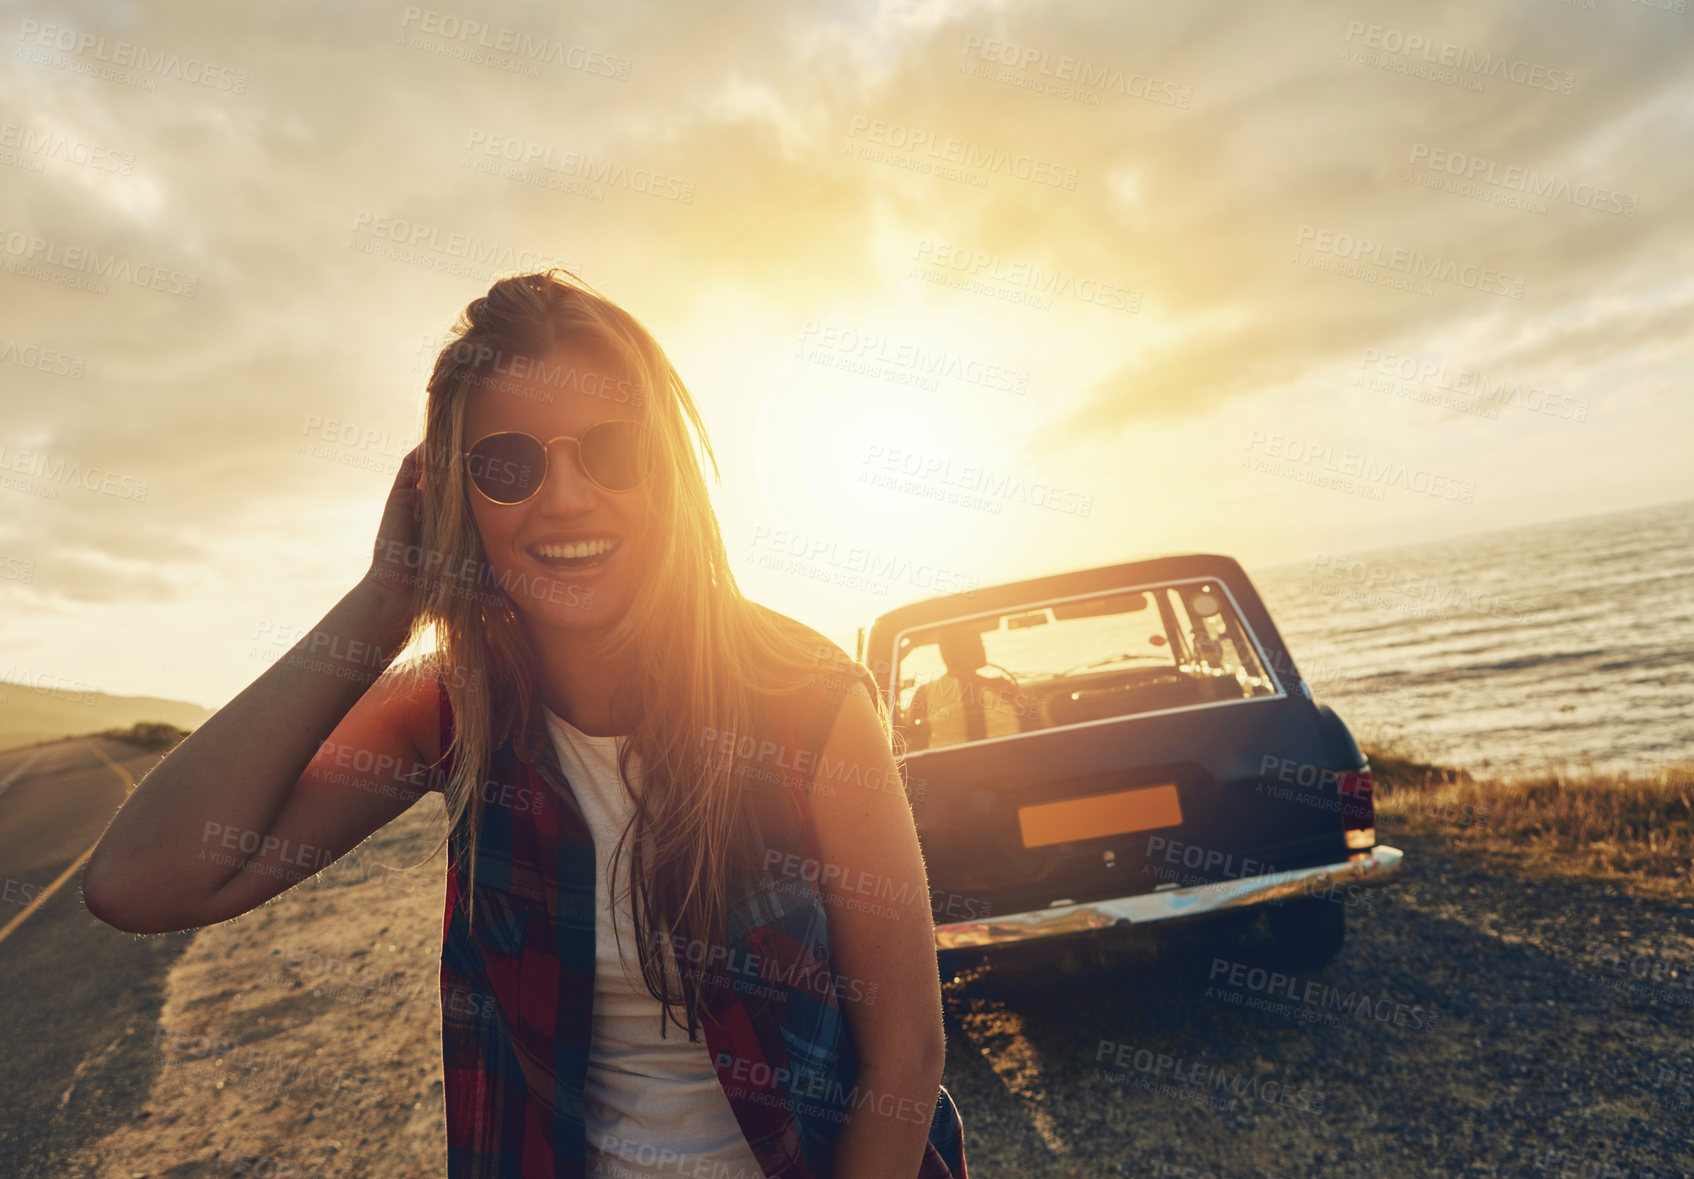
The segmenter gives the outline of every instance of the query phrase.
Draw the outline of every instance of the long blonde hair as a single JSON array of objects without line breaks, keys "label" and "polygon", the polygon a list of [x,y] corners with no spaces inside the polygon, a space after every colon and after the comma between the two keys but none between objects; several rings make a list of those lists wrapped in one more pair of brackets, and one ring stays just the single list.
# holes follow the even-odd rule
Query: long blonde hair
[{"label": "long blonde hair", "polygon": [[[495,382],[501,359],[543,360],[568,347],[608,355],[637,392],[647,440],[645,575],[625,613],[606,635],[608,655],[632,667],[634,729],[620,747],[619,772],[628,789],[630,756],[639,755],[643,782],[633,821],[614,854],[629,852],[635,928],[643,978],[661,1007],[661,1034],[669,1017],[694,1040],[703,996],[700,972],[682,958],[711,960],[711,954],[677,955],[682,992],[674,996],[662,949],[672,935],[690,946],[723,946],[733,864],[739,863],[738,797],[745,766],[735,755],[701,757],[705,735],[753,732],[760,698],[794,692],[820,675],[818,641],[740,593],[707,492],[701,455],[722,481],[696,404],[658,343],[636,319],[565,269],[502,278],[465,308],[427,383],[422,548],[441,575],[418,581],[413,638],[433,632],[453,715],[452,770],[443,786],[450,835],[468,812],[470,880],[475,880],[475,845],[492,751],[530,727],[538,700],[534,657],[505,588],[493,578],[468,501],[462,453],[467,405],[475,388]],[[450,574],[455,570],[479,570],[474,593]],[[686,1025],[671,1010],[674,1001],[686,1010]]]}]

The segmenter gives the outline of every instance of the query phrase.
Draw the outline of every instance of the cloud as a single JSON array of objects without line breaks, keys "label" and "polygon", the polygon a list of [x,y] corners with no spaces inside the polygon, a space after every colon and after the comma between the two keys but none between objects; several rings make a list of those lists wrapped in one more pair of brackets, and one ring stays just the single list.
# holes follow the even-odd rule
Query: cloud
[{"label": "cloud", "polygon": [[[384,456],[416,431],[427,346],[492,276],[439,245],[462,234],[496,253],[567,259],[658,331],[710,335],[723,307],[749,307],[778,337],[734,362],[755,371],[792,350],[793,326],[820,307],[922,323],[968,318],[1030,355],[1064,392],[1020,436],[1047,469],[1137,426],[1183,429],[1299,388],[1370,349],[1457,356],[1464,366],[1559,369],[1574,384],[1624,350],[1653,358],[1667,381],[1690,365],[1684,286],[1694,248],[1694,164],[1679,150],[1694,82],[1686,70],[1686,18],[1636,5],[1526,2],[1497,11],[1452,2],[1372,16],[1355,5],[839,5],[821,12],[769,1],[722,9],[672,5],[391,8],[60,5],[13,12],[10,39],[33,20],[210,63],[246,77],[240,94],[159,74],[150,88],[91,75],[100,61],[55,50],[0,65],[0,94],[15,124],[134,158],[124,175],[50,157],[13,170],[0,194],[0,231],[173,270],[198,280],[193,299],[119,281],[104,296],[16,273],[0,274],[10,338],[87,357],[81,381],[13,369],[0,415],[0,445],[50,444],[78,460],[153,481],[146,511],[109,497],[4,495],[19,517],[15,547],[40,562],[39,592],[87,601],[119,572],[141,597],[194,592],[182,572],[235,547],[314,543],[310,530],[350,500],[382,502]],[[1082,303],[1007,321],[1008,305],[907,277],[922,240],[1139,294],[1140,313],[1110,316]],[[1426,295],[1393,287],[1395,250],[1522,279],[1521,300],[1440,279]],[[1459,69],[1457,85],[1414,75],[1428,59],[1388,48],[1414,37],[1504,70]],[[386,441],[315,457],[299,450],[310,423],[334,420]],[[490,136],[580,166],[511,177]],[[1009,158],[1074,172],[1075,187],[1038,183],[996,165]],[[1381,245],[1361,261],[1316,248],[1302,231]],[[1539,478],[1536,454],[1500,452],[1501,480]],[[1553,182],[1543,205],[1515,209],[1526,171]],[[1630,201],[1634,216],[1589,207],[1598,188]],[[1406,436],[1407,446],[1439,446],[1435,416]],[[253,535],[256,504],[303,506],[267,516],[266,535]],[[1115,474],[1103,466],[1077,477],[1104,486]],[[654,195],[657,174],[690,194]],[[1528,79],[1571,78],[1569,95]]]}]

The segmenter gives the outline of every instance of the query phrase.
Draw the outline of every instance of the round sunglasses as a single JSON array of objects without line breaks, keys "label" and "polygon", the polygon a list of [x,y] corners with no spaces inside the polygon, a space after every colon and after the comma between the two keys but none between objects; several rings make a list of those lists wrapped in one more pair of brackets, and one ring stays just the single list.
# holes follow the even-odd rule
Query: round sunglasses
[{"label": "round sunglasses", "polygon": [[561,441],[574,441],[578,467],[594,486],[609,492],[626,492],[640,485],[644,478],[639,455],[643,425],[635,419],[613,419],[593,425],[579,437],[561,435],[545,441],[522,431],[499,431],[480,438],[465,453],[466,470],[472,485],[491,502],[508,506],[524,503],[538,492],[547,477],[551,444]]}]

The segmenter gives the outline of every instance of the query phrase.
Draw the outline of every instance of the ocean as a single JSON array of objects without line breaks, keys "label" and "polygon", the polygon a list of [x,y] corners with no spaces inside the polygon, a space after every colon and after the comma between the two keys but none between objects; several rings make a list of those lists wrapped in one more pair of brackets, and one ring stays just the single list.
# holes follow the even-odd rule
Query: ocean
[{"label": "ocean", "polygon": [[1649,772],[1677,761],[1694,761],[1694,500],[1425,544],[1346,554],[1320,554],[1293,565],[1248,569],[1318,700],[1333,706],[1360,740],[1387,739],[1433,761],[1506,777],[1527,776],[1551,768]]}]

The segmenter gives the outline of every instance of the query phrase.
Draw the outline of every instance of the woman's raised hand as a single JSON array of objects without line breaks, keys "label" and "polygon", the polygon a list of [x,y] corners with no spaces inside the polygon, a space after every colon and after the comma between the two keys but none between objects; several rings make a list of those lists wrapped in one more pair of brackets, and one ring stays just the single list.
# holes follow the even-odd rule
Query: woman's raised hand
[{"label": "woman's raised hand", "polygon": [[414,611],[422,572],[430,564],[422,559],[422,490],[424,469],[423,454],[424,444],[420,443],[403,459],[386,502],[373,551],[372,563],[363,581],[403,604],[408,615]]}]

